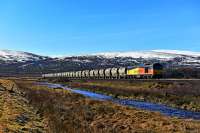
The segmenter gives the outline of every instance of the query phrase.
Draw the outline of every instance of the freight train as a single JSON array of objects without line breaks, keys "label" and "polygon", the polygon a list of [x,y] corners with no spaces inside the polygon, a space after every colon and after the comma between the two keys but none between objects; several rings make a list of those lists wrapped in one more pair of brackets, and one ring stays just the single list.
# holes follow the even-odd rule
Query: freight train
[{"label": "freight train", "polygon": [[58,73],[42,74],[42,77],[45,78],[58,78],[77,79],[141,79],[158,78],[162,78],[163,74],[163,65],[159,63],[153,63],[155,64],[147,65],[143,65],[127,67],[122,67],[116,68],[118,67],[110,68],[100,69],[88,70],[78,71],[64,72]]}]

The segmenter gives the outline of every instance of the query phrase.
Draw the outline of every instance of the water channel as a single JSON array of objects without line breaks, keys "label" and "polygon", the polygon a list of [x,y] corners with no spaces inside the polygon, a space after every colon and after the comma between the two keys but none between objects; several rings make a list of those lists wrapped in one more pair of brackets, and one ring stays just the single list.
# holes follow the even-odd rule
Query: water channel
[{"label": "water channel", "polygon": [[44,85],[49,87],[50,88],[62,88],[66,90],[69,90],[75,93],[81,94],[92,99],[106,101],[111,101],[115,103],[127,106],[134,107],[140,109],[146,110],[159,112],[164,115],[169,116],[170,116],[187,119],[191,119],[200,120],[200,112],[196,112],[180,109],[170,107],[165,105],[153,103],[140,101],[136,100],[123,99],[115,98],[114,97],[89,91],[78,89],[72,89],[64,86],[60,84],[46,83],[42,82],[37,84],[42,85]]}]

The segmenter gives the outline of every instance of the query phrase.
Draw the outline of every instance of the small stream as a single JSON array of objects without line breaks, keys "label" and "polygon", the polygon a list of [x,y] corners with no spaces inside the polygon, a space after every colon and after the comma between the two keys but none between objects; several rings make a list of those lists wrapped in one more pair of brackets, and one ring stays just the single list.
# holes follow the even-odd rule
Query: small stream
[{"label": "small stream", "polygon": [[75,93],[81,94],[92,99],[106,101],[111,101],[119,104],[128,106],[146,110],[159,112],[164,115],[169,116],[170,116],[187,119],[191,119],[200,120],[200,112],[196,112],[180,109],[169,107],[165,105],[153,103],[140,101],[136,100],[123,99],[115,98],[111,97],[113,96],[109,96],[102,94],[100,94],[89,91],[81,90],[77,89],[73,89],[66,87],[63,86],[59,84],[45,83],[41,82],[43,83],[37,83],[40,85],[44,85],[49,87],[50,88],[62,88],[66,90],[69,90]]}]

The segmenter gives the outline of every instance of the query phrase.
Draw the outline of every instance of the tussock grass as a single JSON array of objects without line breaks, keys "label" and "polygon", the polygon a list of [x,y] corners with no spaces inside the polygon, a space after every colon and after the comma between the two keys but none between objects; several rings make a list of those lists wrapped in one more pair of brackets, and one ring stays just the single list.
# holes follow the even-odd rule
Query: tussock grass
[{"label": "tussock grass", "polygon": [[146,111],[138,110],[134,108],[130,108],[114,104],[110,102],[106,102],[91,100],[81,95],[72,93],[69,91],[58,89],[52,89],[42,86],[35,85],[31,83],[21,82],[18,81],[18,84],[25,93],[25,97],[29,102],[37,111],[41,115],[45,118],[47,131],[51,133],[59,132],[60,133],[75,133],[79,132],[84,133],[103,133],[110,132],[114,133],[123,132],[125,133],[130,132],[177,132],[196,132],[200,131],[200,123],[197,121],[188,120],[184,120],[173,118],[165,117],[157,113],[150,112]]},{"label": "tussock grass", "polygon": [[7,80],[0,80],[0,85],[1,83],[0,89],[2,86],[5,90],[4,91],[0,91],[0,132],[38,132],[36,133],[42,132],[44,131],[44,127],[43,122],[41,117],[40,117],[36,114],[34,109],[29,105],[28,105],[27,101],[20,92],[15,83],[11,81]]},{"label": "tussock grass", "polygon": [[84,89],[96,92],[105,94],[110,95],[114,97],[123,98],[134,99],[151,102],[165,104],[174,107],[195,111],[200,111],[200,83],[197,81],[178,82],[174,81],[168,82],[164,81],[152,82],[130,81],[132,82],[126,81],[98,81],[78,82],[75,81],[73,82],[68,83],[71,87]]}]

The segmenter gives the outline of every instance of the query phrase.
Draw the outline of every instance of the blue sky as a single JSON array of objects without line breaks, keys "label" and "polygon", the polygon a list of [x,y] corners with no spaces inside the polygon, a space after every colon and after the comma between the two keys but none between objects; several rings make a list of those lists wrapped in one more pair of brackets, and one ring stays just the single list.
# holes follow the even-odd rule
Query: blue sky
[{"label": "blue sky", "polygon": [[189,50],[194,51],[200,51],[200,0],[0,0],[0,49],[7,49],[25,51],[46,55],[63,55],[91,53],[110,51],[126,51],[141,50],[164,49]]}]

